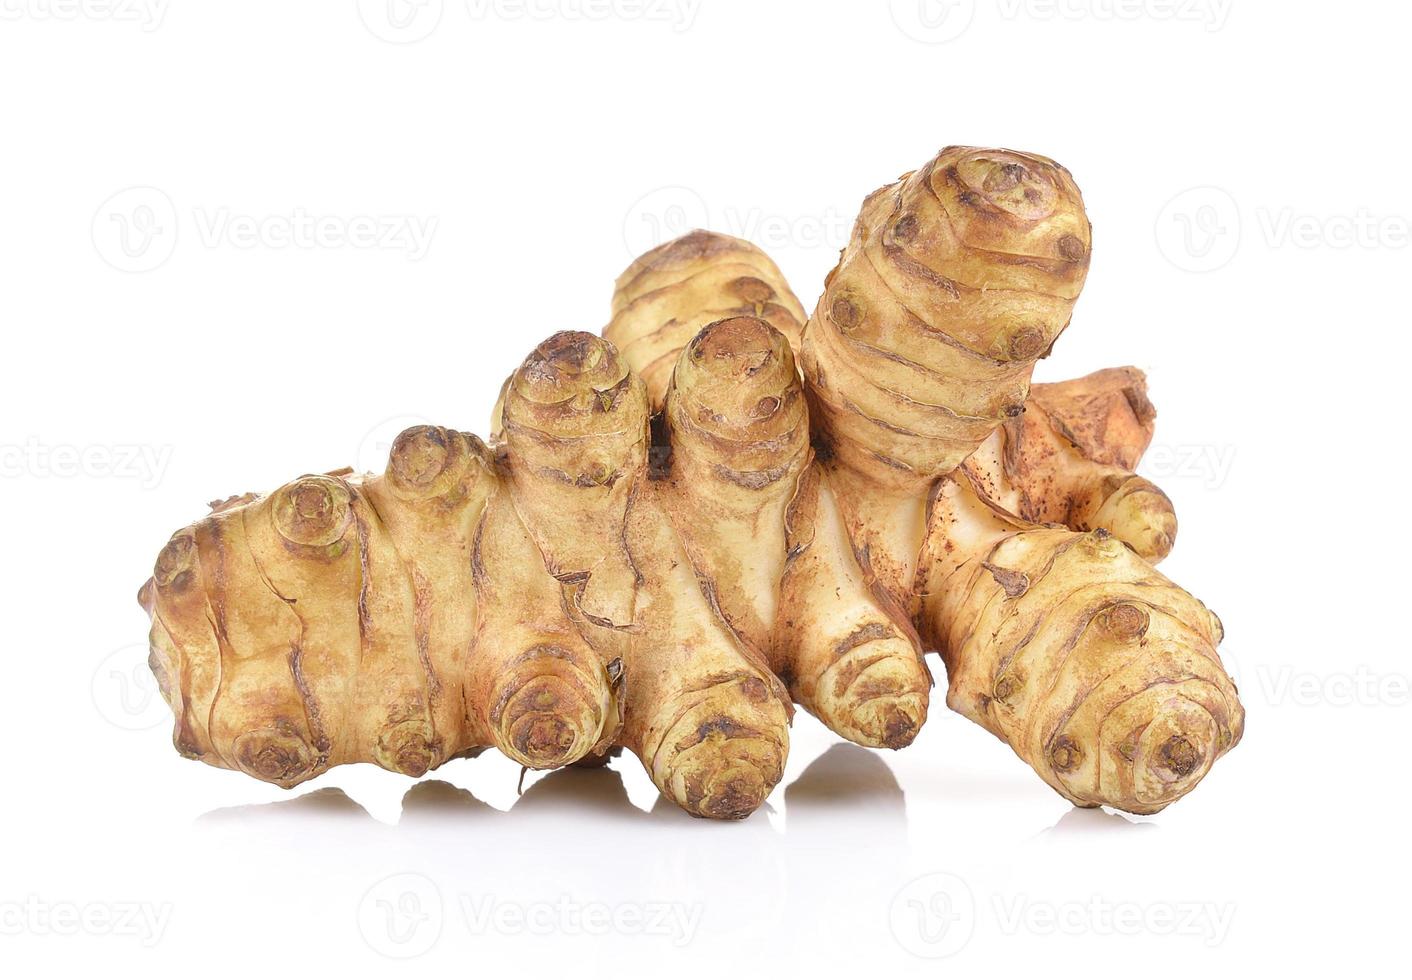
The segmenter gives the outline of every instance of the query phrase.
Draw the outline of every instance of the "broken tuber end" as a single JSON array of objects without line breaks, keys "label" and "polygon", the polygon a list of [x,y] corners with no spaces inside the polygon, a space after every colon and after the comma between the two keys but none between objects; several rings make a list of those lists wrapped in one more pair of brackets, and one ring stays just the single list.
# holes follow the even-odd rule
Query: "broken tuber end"
[{"label": "broken tuber end", "polygon": [[737,820],[746,818],[761,806],[782,776],[783,756],[778,745],[768,739],[734,736],[724,752],[718,752],[719,746],[704,742],[676,755],[671,764],[671,779],[662,791],[693,815],[711,819]]},{"label": "broken tuber end", "polygon": [[305,741],[289,732],[276,728],[247,732],[235,740],[232,747],[233,760],[240,770],[260,780],[276,784],[287,789],[315,776],[318,756]]},{"label": "broken tuber end", "polygon": [[1132,475],[1115,489],[1094,515],[1092,523],[1109,529],[1115,537],[1127,544],[1141,558],[1155,564],[1167,556],[1173,547],[1177,532],[1177,520],[1171,500],[1157,487],[1145,478]]},{"label": "broken tuber end", "polygon": [[438,764],[433,743],[433,734],[430,726],[425,720],[411,720],[395,726],[381,735],[375,747],[374,758],[378,765],[385,769],[419,779]]},{"label": "broken tuber end", "polygon": [[856,743],[875,748],[899,749],[911,744],[927,718],[931,680],[923,664],[910,644],[898,637],[893,636],[857,645],[839,657],[820,677],[810,709],[834,732]]},{"label": "broken tuber end", "polygon": [[759,807],[782,777],[788,747],[788,720],[784,706],[756,676],[735,676],[695,693],[695,703],[682,712],[651,755],[650,773],[661,791],[693,815],[715,819],[743,819]]},{"label": "broken tuber end", "polygon": [[551,769],[568,765],[588,754],[599,742],[610,714],[611,692],[606,676],[596,660],[584,666],[573,663],[571,654],[557,648],[542,648],[522,658],[518,666],[492,691],[492,735],[499,749],[520,764],[533,769]]},{"label": "broken tuber end", "polygon": [[687,413],[691,422],[719,435],[740,438],[747,432],[765,433],[781,426],[795,426],[802,402],[796,405],[799,388],[797,370],[788,339],[765,320],[751,316],[739,316],[713,322],[702,329],[685,348],[676,365],[673,383],[676,398],[686,400],[678,409]]},{"label": "broken tuber end", "polygon": [[612,408],[618,391],[624,389],[629,370],[611,343],[599,336],[579,331],[561,331],[542,342],[524,361],[514,375],[511,383],[515,394],[535,406],[560,406],[565,409],[606,411]]},{"label": "broken tuber end", "polygon": [[387,479],[398,495],[404,499],[457,498],[476,482],[482,471],[473,471],[484,459],[485,449],[478,437],[436,426],[424,425],[409,428],[398,435],[392,446],[386,470]]},{"label": "broken tuber end", "polygon": [[336,544],[342,540],[353,520],[349,487],[342,481],[328,476],[313,475],[302,477],[277,491],[272,498],[272,513],[276,530],[289,544],[310,548],[325,548]]},{"label": "broken tuber end", "polygon": [[897,695],[885,695],[874,697],[856,706],[851,715],[852,740],[866,746],[876,748],[901,749],[911,744],[925,722],[927,711],[927,698],[925,694],[908,693]]}]

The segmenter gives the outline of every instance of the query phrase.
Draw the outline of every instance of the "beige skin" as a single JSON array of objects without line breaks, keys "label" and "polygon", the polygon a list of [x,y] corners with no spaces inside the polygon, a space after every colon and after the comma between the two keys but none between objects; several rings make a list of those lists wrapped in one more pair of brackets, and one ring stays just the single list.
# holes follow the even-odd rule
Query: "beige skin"
[{"label": "beige skin", "polygon": [[667,509],[654,485],[633,503],[627,530],[628,544],[645,583],[639,631],[631,643],[626,663],[627,697],[622,743],[638,755],[661,792],[695,815],[728,819],[746,817],[761,805],[782,776],[788,749],[789,697],[767,666],[742,646],[705,595],[663,510]]},{"label": "beige skin", "polygon": [[815,439],[828,449],[827,463],[852,540],[867,554],[873,573],[895,598],[915,612],[913,585],[925,529],[923,506],[929,487],[965,460],[998,425],[1021,414],[1033,365],[1065,328],[1086,276],[1091,236],[1080,193],[1066,170],[1046,158],[1011,151],[948,147],[924,167],[873,193],[865,201],[849,242],[805,329],[800,358],[811,400]]},{"label": "beige skin", "polygon": [[[803,311],[771,262],[748,242],[695,231],[639,258],[619,280],[612,308],[617,312],[605,335],[625,343],[627,353],[652,351],[641,363],[646,371],[669,355],[676,365],[662,397],[664,427],[662,500],[699,579],[721,618],[739,640],[787,684],[791,697],[843,737],[871,747],[900,748],[910,743],[925,721],[931,681],[907,612],[875,585],[851,548],[826,475],[811,457],[807,397],[795,358]],[[759,300],[740,309],[730,305],[744,291]],[[734,314],[711,322],[722,311]]]},{"label": "beige skin", "polygon": [[494,745],[526,766],[549,769],[573,761],[608,739],[616,722],[611,680],[596,651],[583,639],[558,601],[560,589],[543,566],[484,447],[475,437],[432,427],[415,427],[398,437],[385,475],[364,477],[306,476],[269,496],[241,498],[172,538],[140,597],[153,619],[153,663],[167,701],[180,711],[177,742],[183,753],[289,787],[343,763],[369,761],[413,777],[472,749]]},{"label": "beige skin", "polygon": [[1168,556],[1175,541],[1177,520],[1170,501],[1158,487],[1132,472],[1151,438],[1155,410],[1145,395],[1145,378],[1134,367],[1104,370],[1074,381],[1033,387],[1024,415],[1007,423],[967,460],[973,473],[1003,472],[1006,479],[988,481],[997,502],[1016,515],[1033,522],[1062,524],[1083,531],[1106,528],[1153,564]]},{"label": "beige skin", "polygon": [[625,362],[644,380],[653,412],[662,410],[679,353],[702,328],[713,322],[735,316],[756,316],[769,322],[797,351],[805,317],[804,310],[772,260],[750,243],[723,235],[697,230],[650,251],[636,259],[617,279],[612,302],[612,318],[602,334],[621,351]]},{"label": "beige skin", "polygon": [[500,414],[515,506],[533,532],[548,567],[561,584],[564,606],[573,610],[579,633],[627,678],[623,706],[624,726],[618,741],[638,755],[661,791],[693,814],[719,818],[741,818],[756,810],[781,777],[788,744],[789,701],[786,692],[707,598],[664,512],[672,512],[661,487],[647,484],[648,414],[644,386],[608,341],[585,333],[562,333],[541,344],[508,384]]},{"label": "beige skin", "polygon": [[289,787],[344,762],[369,761],[413,776],[487,745],[537,769],[599,761],[616,745],[635,752],[662,793],[698,816],[739,819],[761,806],[784,770],[792,699],[850,741],[896,748],[910,743],[926,719],[931,680],[921,653],[938,649],[948,669],[948,705],[995,732],[1069,801],[1152,813],[1188,792],[1241,737],[1244,713],[1216,654],[1220,621],[1150,566],[1171,549],[1177,526],[1167,497],[1132,471],[1151,437],[1153,414],[1140,373],[1126,367],[1027,392],[1032,367],[1066,325],[1088,265],[1089,229],[1073,179],[1051,160],[1007,151],[948,148],[924,168],[871,196],[810,322],[772,262],[747,242],[698,231],[643,255],[619,279],[605,336],[559,333],[538,347],[504,386],[489,445],[455,431],[421,426],[399,436],[385,474],[306,476],[271,495],[234,498],[168,542],[139,598],[153,618],[150,662],[176,718],[174,741],[183,754]]},{"label": "beige skin", "polygon": [[[1140,372],[1125,367],[1033,390],[1023,433],[1016,426],[999,430],[962,467],[936,485],[929,510],[929,536],[919,564],[925,569],[920,622],[930,648],[939,649],[948,668],[948,705],[1002,738],[1056,790],[1079,806],[1109,805],[1136,813],[1155,813],[1191,790],[1243,735],[1244,711],[1216,652],[1223,630],[1214,613],[1153,569],[1176,533],[1168,498],[1130,473],[1151,438],[1153,414]],[[1067,521],[1042,525],[1022,514],[1047,509],[1070,516]],[[1106,511],[1122,519],[1088,530],[1094,514]],[[1157,555],[1143,554],[1155,541],[1164,546]]]}]

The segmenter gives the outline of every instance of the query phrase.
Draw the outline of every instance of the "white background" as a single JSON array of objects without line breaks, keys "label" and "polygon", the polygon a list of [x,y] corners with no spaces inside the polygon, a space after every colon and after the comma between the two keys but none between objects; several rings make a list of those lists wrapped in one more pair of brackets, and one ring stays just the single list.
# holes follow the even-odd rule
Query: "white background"
[{"label": "white background", "polygon": [[[1186,976],[1193,970],[1366,973],[1405,947],[1408,684],[1404,507],[1409,192],[1405,4],[1185,0],[735,3],[718,0],[432,2],[358,3],[0,0],[0,364],[3,807],[0,811],[0,965],[10,976],[83,969],[140,977],[439,972],[441,976],[798,976],[806,973]],[[636,251],[698,224],[751,238],[772,253],[810,307],[863,195],[951,143],[1007,145],[1055,156],[1077,176],[1095,227],[1094,265],[1076,317],[1041,380],[1129,362],[1147,370],[1161,419],[1146,473],[1166,486],[1183,522],[1167,572],[1219,611],[1249,716],[1247,738],[1192,795],[1153,819],[1072,810],[1001,743],[940,705],[912,748],[892,755],[843,746],[801,713],[786,778],[766,809],[741,825],[709,825],[665,808],[631,756],[605,772],[532,775],[517,798],[517,767],[493,755],[449,764],[418,785],[368,766],[343,768],[291,793],[178,758],[143,664],[147,623],[133,596],[170,531],[203,515],[205,501],[350,463],[379,469],[392,435],[420,419],[482,431],[499,383],[533,345],[556,329],[602,327],[614,277]]]}]

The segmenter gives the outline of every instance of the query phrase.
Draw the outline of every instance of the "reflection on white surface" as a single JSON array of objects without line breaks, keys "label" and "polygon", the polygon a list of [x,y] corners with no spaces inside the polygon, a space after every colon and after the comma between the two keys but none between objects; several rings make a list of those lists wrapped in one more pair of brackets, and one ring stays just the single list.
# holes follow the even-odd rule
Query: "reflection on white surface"
[{"label": "reflection on white surface", "polygon": [[[335,891],[359,904],[360,938],[384,955],[424,955],[426,936],[435,929],[440,944],[483,949],[531,942],[538,952],[621,945],[648,956],[679,949],[743,950],[786,942],[808,946],[847,931],[858,948],[890,944],[886,917],[879,914],[907,873],[906,815],[902,790],[881,755],[850,745],[835,745],[812,762],[782,793],[788,817],[781,828],[764,813],[737,824],[716,824],[693,818],[660,798],[646,811],[633,804],[617,769],[566,769],[539,776],[505,812],[440,779],[424,780],[406,792],[395,824],[381,823],[340,789],[324,788],[279,802],[219,808],[196,819],[196,838],[249,873],[260,865],[275,879],[340,882]],[[272,880],[264,890],[270,903],[321,916]],[[848,887],[839,890],[840,861],[847,865]],[[346,914],[329,925],[346,929],[356,917]],[[224,914],[256,915],[249,908]]]},{"label": "reflection on white surface", "polygon": [[[67,970],[99,960],[112,975],[191,975],[194,962],[209,977],[369,970],[480,971],[618,978],[666,972],[675,979],[822,969],[866,975],[935,976],[938,970],[983,970],[1007,958],[1120,971],[1140,941],[1162,950],[1143,980],[1216,968],[1232,950],[1264,950],[1307,905],[1310,888],[1336,888],[1343,868],[1392,857],[1378,851],[1377,834],[1344,836],[1341,865],[1304,861],[1308,826],[1272,819],[1245,755],[1237,753],[1198,792],[1161,815],[1141,818],[1070,808],[994,737],[950,712],[937,711],[912,748],[889,754],[842,744],[803,712],[796,718],[786,776],[762,812],[735,824],[698,820],[661,801],[636,759],[625,755],[603,769],[530,774],[518,794],[519,767],[494,753],[450,763],[419,783],[369,766],[342,767],[291,793],[174,756],[166,732],[113,730],[98,716],[54,736],[67,758],[83,760],[84,781],[62,780],[34,754],[18,758],[14,786],[29,781],[45,790],[3,811],[5,848],[0,869],[0,955]],[[1341,930],[1361,928],[1371,909],[1352,903],[1320,913]],[[1265,714],[1268,738],[1294,737],[1300,718]],[[1393,817],[1372,809],[1363,818],[1375,829]]]},{"label": "reflection on white surface", "polygon": [[1133,817],[1124,814],[1098,809],[1074,808],[1064,813],[1054,825],[1041,833],[1037,839],[1052,841],[1106,837],[1116,834],[1128,834],[1141,832],[1152,833],[1157,831],[1159,825],[1145,818]]}]

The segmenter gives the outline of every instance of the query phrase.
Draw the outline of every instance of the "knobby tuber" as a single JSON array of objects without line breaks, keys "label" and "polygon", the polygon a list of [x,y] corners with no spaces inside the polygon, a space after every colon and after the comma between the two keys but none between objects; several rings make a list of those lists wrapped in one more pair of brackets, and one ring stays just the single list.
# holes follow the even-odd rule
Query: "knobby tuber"
[{"label": "knobby tuber", "polygon": [[1188,792],[1242,735],[1243,709],[1215,651],[1223,632],[1216,616],[1151,567],[1172,549],[1177,524],[1168,498],[1133,471],[1152,436],[1153,412],[1141,373],[1127,367],[1029,389],[1032,367],[1067,325],[1088,269],[1091,235],[1079,190],[1063,167],[1034,154],[949,146],[923,168],[871,194],[810,318],[772,261],[748,242],[699,230],[644,254],[619,277],[605,334],[559,333],[538,346],[506,383],[493,413],[489,445],[459,431],[420,425],[397,437],[384,473],[307,475],[270,494],[231,498],[169,540],[139,598],[152,619],[150,664],[176,719],[174,741],[181,754],[289,787],[343,763],[368,761],[411,776],[490,746],[533,769],[593,763],[621,745],[638,756],[660,791],[695,815],[738,819],[756,810],[782,776],[794,702],[851,742],[890,749],[910,744],[927,718],[932,681],[923,652],[941,652],[951,707],[996,734],[1070,802],[1152,813]]}]

